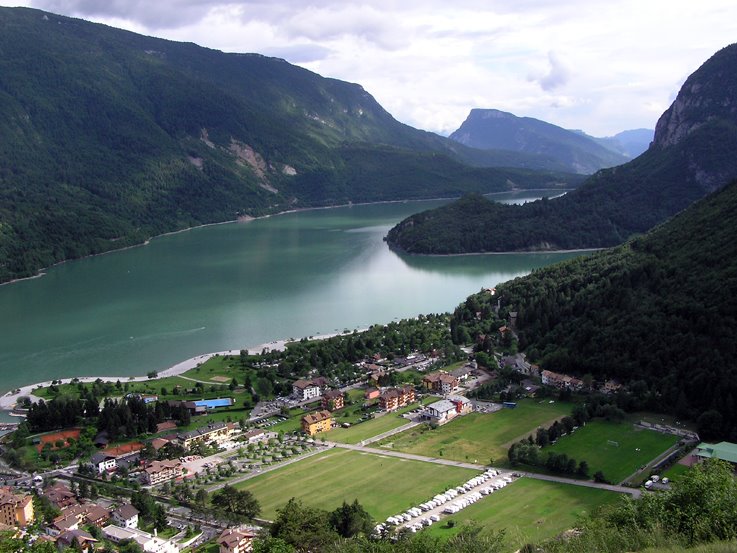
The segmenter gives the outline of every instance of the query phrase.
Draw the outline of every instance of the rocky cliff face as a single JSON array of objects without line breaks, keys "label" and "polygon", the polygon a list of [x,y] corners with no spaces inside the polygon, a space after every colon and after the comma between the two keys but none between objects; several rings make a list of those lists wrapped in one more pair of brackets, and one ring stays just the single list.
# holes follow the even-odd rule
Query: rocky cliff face
[{"label": "rocky cliff face", "polygon": [[707,124],[719,122],[737,126],[737,43],[724,48],[715,54],[687,79],[674,102],[660,118],[657,124],[653,144],[661,148],[676,145],[697,129]]}]

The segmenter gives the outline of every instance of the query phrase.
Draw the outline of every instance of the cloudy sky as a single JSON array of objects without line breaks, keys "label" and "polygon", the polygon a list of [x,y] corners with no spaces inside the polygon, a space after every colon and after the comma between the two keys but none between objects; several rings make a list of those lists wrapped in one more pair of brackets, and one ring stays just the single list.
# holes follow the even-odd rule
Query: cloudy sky
[{"label": "cloudy sky", "polygon": [[495,108],[604,136],[639,127],[653,128],[660,114],[668,107],[686,77],[717,50],[736,40],[737,2],[730,0],[435,0],[367,0],[363,2],[327,0],[0,0],[0,6],[23,5],[96,21],[158,37],[191,42],[229,52],[254,52],[277,56],[323,75],[361,84],[396,118],[415,127],[446,134],[458,128],[473,107]]}]

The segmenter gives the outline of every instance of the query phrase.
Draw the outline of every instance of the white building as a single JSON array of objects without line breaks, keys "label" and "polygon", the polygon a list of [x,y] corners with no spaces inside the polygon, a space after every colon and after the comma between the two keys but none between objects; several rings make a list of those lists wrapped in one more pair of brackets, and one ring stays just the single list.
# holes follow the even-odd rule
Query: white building
[{"label": "white building", "polygon": [[99,453],[95,453],[90,460],[90,464],[97,473],[101,474],[105,472],[114,471],[117,467],[117,462],[115,457],[106,454],[101,452]]},{"label": "white building", "polygon": [[139,514],[138,510],[130,504],[123,504],[112,512],[112,517],[116,524],[124,528],[137,528],[138,524]]},{"label": "white building", "polygon": [[293,395],[303,401],[315,398],[319,398],[321,395],[321,387],[311,381],[300,379],[293,383]]},{"label": "white building", "polygon": [[473,409],[471,402],[466,397],[455,395],[431,404],[427,407],[426,412],[430,420],[440,425],[444,424],[457,417],[470,413]]},{"label": "white building", "polygon": [[179,548],[176,543],[171,541],[162,539],[141,530],[133,528],[124,528],[113,525],[105,526],[102,531],[105,538],[117,544],[124,540],[133,540],[147,553],[179,553]]}]

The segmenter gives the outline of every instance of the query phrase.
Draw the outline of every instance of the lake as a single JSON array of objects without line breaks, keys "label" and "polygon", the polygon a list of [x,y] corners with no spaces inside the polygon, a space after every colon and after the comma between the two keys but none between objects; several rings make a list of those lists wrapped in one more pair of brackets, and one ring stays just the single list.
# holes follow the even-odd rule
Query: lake
[{"label": "lake", "polygon": [[[392,226],[409,215],[447,202],[438,200],[364,205],[296,212],[249,222],[214,225],[154,239],[148,245],[62,264],[48,270],[44,277],[0,286],[0,393],[22,385],[56,378],[93,375],[132,376],[163,369],[180,361],[207,352],[246,348],[281,338],[295,338],[360,328],[420,314],[450,311],[470,294],[576,254],[508,254],[449,257],[411,257],[391,252],[382,239]],[[494,196],[504,202],[521,202],[534,197],[529,193]]]}]

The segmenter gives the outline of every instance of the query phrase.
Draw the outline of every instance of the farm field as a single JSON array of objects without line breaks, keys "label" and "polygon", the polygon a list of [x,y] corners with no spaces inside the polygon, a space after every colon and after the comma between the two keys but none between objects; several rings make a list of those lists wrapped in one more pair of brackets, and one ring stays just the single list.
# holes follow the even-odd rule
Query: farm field
[{"label": "farm field", "polygon": [[[380,434],[400,427],[410,422],[408,419],[398,416],[419,407],[419,403],[415,403],[409,406],[392,413],[388,413],[377,418],[356,425],[349,428],[338,428],[326,433],[318,434],[318,438],[324,436],[327,440],[342,443],[355,444],[372,437]],[[422,400],[423,405],[437,401],[437,397],[427,397]],[[336,421],[341,422],[340,415]]]},{"label": "farm field", "polygon": [[483,532],[506,530],[505,540],[511,552],[530,542],[538,542],[555,536],[572,527],[580,516],[590,513],[601,506],[618,500],[619,494],[597,489],[525,478],[521,478],[505,488],[497,491],[449,518],[456,522],[454,528],[446,528],[446,518],[424,531],[440,537],[451,537],[460,531],[464,521],[474,521],[486,528]]},{"label": "farm field", "polygon": [[356,498],[375,519],[380,520],[423,502],[451,486],[456,486],[479,473],[473,470],[395,458],[335,448],[238,484],[237,488],[250,490],[261,504],[263,518],[272,519],[276,516],[276,509],[282,507],[292,496],[311,506],[332,510],[338,507],[344,501],[351,502]]},{"label": "farm field", "polygon": [[445,425],[433,430],[428,429],[423,432],[419,427],[383,440],[380,445],[390,449],[422,455],[489,464],[492,458],[497,466],[506,463],[508,447],[514,442],[534,432],[538,426],[549,424],[554,420],[570,414],[572,407],[570,403],[554,403],[523,400],[513,409],[506,409],[493,413],[473,413],[456,419]]},{"label": "farm field", "polygon": [[571,435],[560,438],[556,444],[545,448],[543,452],[550,451],[558,453],[564,453],[578,461],[586,460],[589,465],[591,474],[597,471],[602,471],[607,479],[615,483],[619,483],[679,441],[676,436],[660,433],[650,430],[636,428],[629,422],[619,423],[595,420],[578,429]]}]

